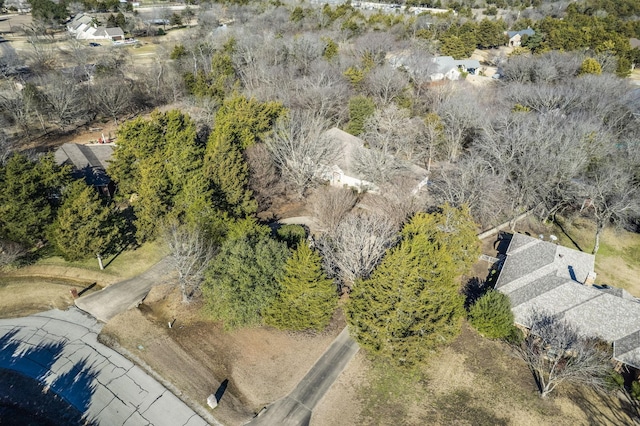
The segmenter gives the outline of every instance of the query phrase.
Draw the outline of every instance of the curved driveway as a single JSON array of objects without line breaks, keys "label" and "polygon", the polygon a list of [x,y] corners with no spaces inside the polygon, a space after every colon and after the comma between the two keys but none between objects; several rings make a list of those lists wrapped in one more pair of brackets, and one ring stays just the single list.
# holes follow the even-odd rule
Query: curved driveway
[{"label": "curved driveway", "polygon": [[165,282],[174,276],[173,270],[169,261],[164,259],[154,265],[148,270],[138,276],[110,285],[104,289],[79,298],[75,300],[76,306],[82,310],[89,313],[100,321],[106,322],[118,314],[135,306],[143,300],[154,285]]},{"label": "curved driveway", "polygon": [[128,425],[206,426],[206,422],[178,398],[126,358],[96,340],[101,327],[95,319],[75,308],[65,311],[53,310],[27,317],[0,320],[0,368],[16,371],[43,383],[81,412],[89,424],[114,426]]}]

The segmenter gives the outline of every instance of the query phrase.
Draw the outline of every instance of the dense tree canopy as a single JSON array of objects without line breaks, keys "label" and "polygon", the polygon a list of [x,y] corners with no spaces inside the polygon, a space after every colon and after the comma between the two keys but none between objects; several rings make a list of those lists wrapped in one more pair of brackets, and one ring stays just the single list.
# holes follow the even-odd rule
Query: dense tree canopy
[{"label": "dense tree canopy", "polygon": [[69,168],[61,168],[56,165],[52,156],[46,156],[34,161],[21,154],[15,154],[0,169],[0,234],[0,238],[18,242],[30,246],[44,239],[47,226],[53,222],[61,194],[62,188],[70,181]]},{"label": "dense tree canopy", "polygon": [[331,279],[327,278],[322,269],[321,257],[306,244],[301,243],[284,265],[283,275],[277,279],[280,286],[279,294],[272,304],[265,311],[265,322],[278,328],[293,330],[304,330],[309,329],[320,331],[327,326],[336,307],[337,301],[336,287]]},{"label": "dense tree canopy", "polygon": [[58,210],[56,219],[52,226],[50,237],[51,242],[66,260],[77,260],[94,257],[98,255],[108,255],[115,251],[123,229],[122,223],[116,211],[108,203],[101,199],[95,188],[87,185],[83,180],[73,182],[65,191],[62,204]]},{"label": "dense tree canopy", "polygon": [[223,321],[226,329],[260,324],[265,309],[273,303],[280,290],[279,278],[282,274],[284,264],[290,253],[285,243],[277,241],[268,235],[268,228],[254,226],[242,235],[235,235],[233,231],[222,245],[219,252],[206,274],[203,290],[208,312],[213,319]]},{"label": "dense tree canopy", "polygon": [[427,351],[448,342],[458,334],[464,310],[464,301],[459,289],[459,275],[478,254],[476,235],[468,232],[474,226],[467,211],[444,206],[441,212],[434,214],[419,213],[403,228],[403,238],[398,246],[390,250],[370,278],[356,282],[346,309],[351,333],[362,346],[373,354],[389,359],[400,365],[410,365],[422,359]]},{"label": "dense tree canopy", "polygon": [[190,201],[199,202],[198,207],[206,212],[212,208],[207,209],[206,201],[201,198],[187,198],[181,195],[183,191],[200,183],[202,192],[206,195],[208,188],[200,177],[204,147],[197,142],[195,124],[188,116],[176,110],[164,113],[154,112],[149,120],[140,117],[123,125],[118,134],[118,144],[109,167],[109,173],[118,185],[121,196],[131,198],[136,217],[135,221],[137,237],[142,241],[156,236],[159,223],[162,218],[169,214],[177,218],[185,215],[193,217]]}]

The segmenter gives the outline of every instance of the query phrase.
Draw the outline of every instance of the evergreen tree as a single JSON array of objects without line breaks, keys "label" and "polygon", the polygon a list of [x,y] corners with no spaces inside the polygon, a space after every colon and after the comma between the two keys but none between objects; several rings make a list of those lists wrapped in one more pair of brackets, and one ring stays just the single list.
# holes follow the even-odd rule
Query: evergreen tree
[{"label": "evergreen tree", "polygon": [[284,267],[284,275],[278,279],[280,287],[280,293],[274,302],[265,312],[264,318],[266,323],[281,329],[298,330],[312,329],[318,331],[322,330],[329,324],[332,314],[336,307],[337,301],[336,288],[332,280],[327,278],[323,271],[321,257],[304,243],[298,245],[297,249],[287,261]]},{"label": "evergreen tree", "polygon": [[493,339],[504,339],[514,334],[514,318],[509,299],[506,295],[494,290],[490,290],[473,304],[469,312],[469,321],[479,333],[488,338]]},{"label": "evergreen tree", "polygon": [[65,259],[71,261],[94,257],[98,254],[105,255],[113,252],[120,233],[120,221],[115,211],[100,198],[95,188],[88,186],[84,181],[80,180],[72,183],[64,193],[64,202],[58,210],[56,219],[52,226],[50,234],[50,240]]},{"label": "evergreen tree", "polygon": [[229,238],[223,243],[219,253],[212,263],[205,276],[205,281],[203,285],[203,293],[206,303],[206,310],[213,319],[223,321],[225,328],[229,329],[260,324],[263,310],[272,304],[280,290],[280,286],[277,279],[282,273],[282,268],[289,254],[286,245],[260,233],[256,235],[237,236]]},{"label": "evergreen tree", "polygon": [[473,251],[477,257],[477,237],[468,235],[466,230],[474,228],[467,211],[458,211],[445,205],[442,212],[430,215],[419,213],[403,228],[403,238],[399,245],[389,251],[381,263],[370,277],[355,284],[347,307],[347,316],[352,334],[362,346],[373,354],[389,359],[400,365],[410,365],[422,359],[427,351],[452,340],[459,332],[464,309],[464,299],[459,290],[459,276],[463,268],[469,265],[468,259]]},{"label": "evergreen tree", "polygon": [[274,102],[264,103],[238,96],[236,96],[225,101],[216,114],[215,125],[207,144],[205,159],[205,177],[211,180],[213,186],[214,198],[219,209],[229,212],[233,217],[241,217],[255,213],[257,205],[248,186],[249,178],[248,167],[243,154],[244,150],[260,140],[271,130],[276,119],[283,111],[282,105]]},{"label": "evergreen tree", "polygon": [[247,164],[239,147],[234,144],[228,134],[219,129],[213,133],[209,141],[207,149],[207,173],[214,186],[214,196],[217,207],[230,213],[235,217],[242,217],[255,213],[257,209],[257,203],[253,197],[252,191],[248,187],[249,173]]},{"label": "evergreen tree", "polygon": [[349,99],[349,122],[345,130],[352,135],[357,136],[364,132],[364,126],[366,121],[375,111],[375,104],[371,99],[364,96],[357,96]]},{"label": "evergreen tree", "polygon": [[34,162],[19,153],[9,159],[4,166],[0,166],[0,229],[0,238],[28,245],[32,245],[45,238],[45,230],[53,221],[55,217],[55,212],[62,189],[70,179],[70,170],[66,167],[61,168],[56,165],[52,156],[46,156]]},{"label": "evergreen tree", "polygon": [[199,203],[198,208],[208,212],[213,211],[213,202],[210,198],[207,206],[202,197],[189,198],[181,195],[186,187],[194,185],[194,180],[200,184],[200,189],[206,193],[211,184],[203,185],[202,169],[204,149],[197,141],[195,124],[185,113],[175,110],[164,113],[154,112],[150,119],[138,118],[123,125],[118,134],[118,143],[108,170],[111,177],[117,182],[121,196],[131,200],[135,214],[136,236],[141,241],[154,238],[158,230],[158,226],[166,215],[170,214],[177,218],[183,219],[188,210],[194,210],[189,205],[190,199]]},{"label": "evergreen tree", "polygon": [[592,58],[586,58],[582,63],[579,72],[580,75],[587,74],[592,74],[599,75],[603,72],[600,63],[596,59]]}]

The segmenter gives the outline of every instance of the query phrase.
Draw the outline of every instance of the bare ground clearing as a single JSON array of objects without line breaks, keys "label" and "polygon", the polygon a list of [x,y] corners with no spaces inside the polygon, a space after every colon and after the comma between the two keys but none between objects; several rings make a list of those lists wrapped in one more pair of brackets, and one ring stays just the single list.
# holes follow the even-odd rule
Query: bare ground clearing
[{"label": "bare ground clearing", "polygon": [[[124,313],[111,320],[102,331],[103,340],[108,343],[116,343],[142,360],[186,395],[188,400],[204,405],[208,395],[216,392],[222,381],[228,380],[225,396],[212,414],[223,423],[231,425],[242,424],[247,421],[264,406],[288,394],[311,367],[344,326],[344,320],[337,314],[327,332],[317,335],[282,332],[271,328],[261,327],[225,332],[219,324],[208,321],[201,316],[199,304],[183,305],[177,293],[168,286],[161,286],[153,289],[145,301],[139,308]],[[170,330],[167,324],[175,319],[173,326]]]}]

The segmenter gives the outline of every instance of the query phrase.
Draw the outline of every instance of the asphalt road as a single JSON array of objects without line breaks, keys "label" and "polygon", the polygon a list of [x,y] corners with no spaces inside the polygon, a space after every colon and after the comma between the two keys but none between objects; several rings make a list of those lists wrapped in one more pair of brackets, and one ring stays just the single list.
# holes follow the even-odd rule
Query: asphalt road
[{"label": "asphalt road", "polygon": [[12,370],[39,381],[76,408],[90,425],[123,426],[153,425],[160,426],[206,426],[207,422],[168,390],[133,363],[115,351],[99,343],[96,338],[102,326],[94,319],[74,307],[66,311],[53,310],[26,317],[0,320],[0,368]]},{"label": "asphalt road", "polygon": [[100,291],[76,299],[75,303],[78,308],[90,314],[99,320],[105,323],[118,314],[135,306],[143,300],[154,285],[166,282],[174,277],[174,273],[169,262],[163,259],[148,270],[142,274],[130,279],[113,284]]},{"label": "asphalt road", "polygon": [[345,328],[288,396],[275,402],[269,406],[257,417],[247,424],[252,426],[271,425],[303,426],[309,424],[313,409],[322,398],[359,349],[357,343],[349,336],[348,329]]}]

